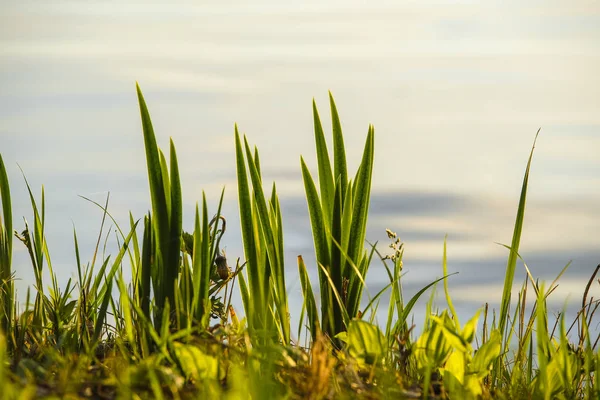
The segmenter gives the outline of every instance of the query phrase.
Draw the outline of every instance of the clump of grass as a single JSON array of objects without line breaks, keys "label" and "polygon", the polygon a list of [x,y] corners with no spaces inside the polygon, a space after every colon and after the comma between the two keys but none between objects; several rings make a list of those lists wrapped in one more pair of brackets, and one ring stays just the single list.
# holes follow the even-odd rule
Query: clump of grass
[{"label": "clump of grass", "polygon": [[[333,172],[320,119],[316,105],[313,100],[314,127],[318,165],[319,192],[303,158],[301,158],[301,165],[316,254],[316,260],[319,273],[321,304],[321,325],[313,312],[308,313],[309,321],[314,340],[319,329],[332,338],[346,331],[350,320],[358,315],[366,276],[373,252],[367,253],[364,248],[366,232],[374,154],[374,127],[369,127],[363,155],[354,180],[348,180],[345,149],[341,126],[334,100],[330,93],[330,103],[332,119],[334,155]],[[312,295],[305,288],[305,296]],[[300,269],[304,268],[300,262]]]},{"label": "clump of grass", "polygon": [[[124,230],[109,213],[109,197],[104,205],[92,202],[102,210],[102,222],[91,262],[81,262],[77,234],[73,233],[78,278],[61,289],[53,269],[45,237],[45,195],[42,187],[40,208],[28,183],[34,224],[15,235],[28,248],[35,279],[33,302],[28,289],[24,311],[20,311],[14,293],[12,264],[12,219],[8,176],[0,155],[0,196],[3,211],[0,220],[0,377],[3,399],[51,398],[218,398],[431,398],[442,399],[542,398],[547,399],[600,398],[598,338],[590,331],[599,301],[588,296],[600,264],[584,289],[581,309],[568,329],[563,313],[551,326],[547,301],[568,264],[549,287],[537,282],[524,262],[527,275],[515,302],[511,294],[519,251],[533,147],[527,165],[508,259],[500,314],[490,318],[487,305],[462,325],[453,306],[447,272],[446,240],[443,244],[441,275],[406,301],[402,292],[404,246],[395,233],[388,229],[393,254],[382,254],[375,245],[365,246],[374,149],[374,128],[369,126],[362,159],[354,178],[349,180],[341,125],[334,101],[330,94],[334,148],[332,166],[317,108],[313,106],[319,189],[302,158],[301,165],[317,260],[320,290],[314,292],[302,257],[298,256],[298,271],[304,297],[297,340],[307,328],[307,346],[301,347],[292,338],[283,259],[283,221],[275,184],[268,197],[264,192],[258,151],[234,129],[239,205],[245,260],[231,269],[221,247],[226,218],[221,213],[223,191],[215,214],[209,213],[204,193],[201,206],[196,204],[193,234],[182,232],[182,187],[174,142],[169,145],[169,163],[157,144],[145,99],[137,86],[152,208],[141,220],[130,215]],[[409,319],[417,300],[442,280],[448,309],[434,312],[433,295],[427,304],[424,328],[417,336]],[[365,276],[376,254],[388,273],[389,284],[373,297],[365,290]],[[116,256],[97,261],[106,219],[116,225],[119,244]],[[374,317],[381,295],[390,291],[387,319],[380,327]],[[245,315],[242,319],[231,305],[231,291],[238,277]],[[529,289],[534,292],[530,315],[525,316]],[[42,272],[47,269],[52,284],[45,289]],[[131,268],[131,282],[125,282],[123,267]],[[364,292],[369,304],[359,311]],[[483,331],[476,332],[483,313]],[[576,341],[570,332],[577,325]],[[138,239],[137,225],[144,234]],[[317,292],[321,309],[319,318]]]},{"label": "clump of grass", "polygon": [[[273,183],[270,199],[267,201],[263,188],[258,150],[255,146],[253,153],[245,136],[243,149],[236,125],[235,138],[240,216],[244,249],[247,265],[247,278],[240,274],[240,286],[244,307],[252,337],[266,343],[277,337],[284,344],[290,344],[290,328],[288,304],[285,282],[283,251],[283,226],[281,212],[275,184]],[[252,188],[251,192],[247,176],[250,173]]]}]

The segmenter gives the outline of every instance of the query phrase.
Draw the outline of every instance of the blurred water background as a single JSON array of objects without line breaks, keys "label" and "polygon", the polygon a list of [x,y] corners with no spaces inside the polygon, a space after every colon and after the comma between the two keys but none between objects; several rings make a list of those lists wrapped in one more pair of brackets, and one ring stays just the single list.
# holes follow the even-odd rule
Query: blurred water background
[{"label": "blurred water background", "polygon": [[[243,255],[239,230],[233,136],[234,122],[260,148],[264,182],[276,181],[284,214],[287,275],[293,322],[298,320],[302,301],[295,256],[303,255],[317,286],[314,254],[299,164],[300,154],[316,170],[311,103],[314,96],[329,133],[327,90],[332,90],[342,119],[351,171],[357,167],[369,122],[376,126],[375,161],[368,238],[387,253],[386,227],[396,232],[405,244],[403,289],[408,297],[442,274],[441,262],[444,236],[448,235],[449,272],[460,272],[450,279],[450,292],[464,320],[485,303],[499,307],[508,251],[495,242],[510,244],[523,174],[536,131],[542,127],[533,162],[521,253],[535,277],[549,282],[572,260],[549,304],[560,312],[568,300],[570,316],[577,310],[586,283],[600,258],[600,6],[595,2],[346,1],[225,1],[213,4],[190,2],[121,2],[91,1],[15,2],[0,0],[0,151],[10,174],[16,230],[25,228],[22,218],[33,219],[20,165],[39,200],[41,184],[46,190],[46,233],[53,265],[62,282],[76,275],[73,232],[76,227],[83,261],[91,260],[102,217],[100,209],[77,196],[82,195],[102,203],[110,191],[110,213],[126,227],[129,210],[140,219],[150,206],[142,135],[134,84],[139,81],[148,103],[160,146],[167,149],[169,136],[174,139],[179,157],[184,199],[184,227],[192,230],[194,206],[205,190],[213,214],[223,185],[226,189],[224,211],[229,227],[224,239],[230,264]],[[24,245],[15,243],[14,266],[20,298],[34,281]],[[373,263],[367,281],[372,295],[389,282],[381,263]],[[108,238],[106,253],[116,254],[115,234]],[[515,289],[524,280],[525,270],[519,261]],[[415,322],[422,321],[423,303],[415,311]],[[437,304],[445,307],[443,294]]]}]

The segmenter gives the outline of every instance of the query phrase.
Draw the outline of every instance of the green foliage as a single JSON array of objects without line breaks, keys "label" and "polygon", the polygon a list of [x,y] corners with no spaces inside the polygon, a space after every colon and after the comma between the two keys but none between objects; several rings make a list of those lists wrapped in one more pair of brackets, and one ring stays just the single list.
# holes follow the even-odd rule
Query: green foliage
[{"label": "green foliage", "polygon": [[[518,255],[522,229],[524,220],[527,190],[529,175],[533,153],[539,132],[537,131],[527,164],[522,186],[516,218],[514,226],[513,236],[506,268],[501,306],[498,325],[500,331],[503,336],[504,352],[508,351],[508,345],[510,341],[511,332],[506,330],[509,316],[509,310],[511,302],[511,294]],[[497,364],[492,377],[493,385],[496,385],[503,360],[502,354],[498,360]]]},{"label": "green foliage", "polygon": [[338,114],[333,98],[330,93],[330,104],[332,117],[334,157],[333,173],[321,122],[315,102],[313,101],[314,126],[318,167],[319,192],[303,158],[300,159],[319,273],[321,304],[321,327],[324,333],[332,337],[347,330],[348,318],[357,317],[364,287],[364,280],[371,260],[364,248],[374,154],[374,128],[369,126],[367,137],[361,162],[354,180],[348,180],[344,142]]},{"label": "green foliage", "polygon": [[177,158],[173,141],[170,141],[170,162],[168,170],[164,155],[157,145],[151,120],[145,101],[139,86],[136,86],[141,115],[152,206],[152,228],[150,236],[150,265],[143,266],[149,268],[156,303],[155,322],[159,323],[162,319],[158,316],[163,314],[167,302],[175,305],[175,289],[178,277],[180,257],[182,226],[182,199]]},{"label": "green foliage", "polygon": [[[268,343],[278,335],[281,343],[290,344],[290,328],[283,253],[283,229],[280,206],[274,183],[269,201],[264,194],[257,147],[252,151],[245,137],[243,149],[236,125],[235,130],[235,138],[240,216],[244,249],[247,265],[247,275],[240,278],[243,303],[248,319],[251,336],[260,343]],[[252,187],[251,193],[247,175],[250,175]]]},{"label": "green foliage", "polygon": [[[26,248],[34,271],[34,300],[31,304],[29,289],[23,313],[16,304],[12,282],[12,220],[9,185],[5,167],[0,156],[0,195],[3,211],[0,223],[0,386],[5,399],[62,398],[219,398],[230,399],[285,398],[430,398],[463,399],[515,398],[566,399],[600,397],[598,341],[589,330],[599,302],[588,296],[600,264],[583,292],[582,309],[571,326],[578,324],[576,342],[562,313],[551,330],[547,301],[568,263],[546,291],[523,261],[527,275],[515,303],[510,299],[519,252],[532,151],[528,161],[509,254],[499,317],[489,323],[487,304],[484,309],[483,332],[478,333],[481,310],[461,325],[452,300],[445,239],[443,244],[442,273],[405,302],[402,290],[404,247],[397,235],[388,229],[393,255],[382,255],[374,245],[369,253],[364,248],[374,152],[374,130],[369,127],[362,160],[353,180],[349,180],[341,125],[332,95],[333,164],[330,159],[317,108],[313,106],[319,189],[302,158],[301,167],[317,261],[321,297],[316,299],[302,255],[298,257],[298,274],[304,301],[297,335],[300,339],[306,319],[306,347],[292,343],[284,269],[283,224],[275,183],[268,197],[264,192],[258,150],[235,130],[235,142],[239,208],[245,261],[232,272],[220,244],[227,224],[222,212],[223,190],[215,216],[210,220],[206,196],[196,205],[193,235],[182,231],[182,195],[175,145],[170,141],[169,163],[157,144],[146,103],[137,86],[145,148],[152,210],[139,222],[130,214],[128,228],[123,230],[104,206],[88,199],[102,210],[102,223],[91,262],[83,264],[75,229],[73,233],[77,278],[59,286],[45,238],[45,198],[43,186],[39,206],[27,181],[34,222],[17,235]],[[374,253],[379,256],[387,272],[390,283],[369,299],[366,307],[359,312],[367,271]],[[119,246],[116,256],[97,257],[107,218],[116,226]],[[410,318],[418,299],[429,289],[434,289],[427,304],[425,327],[415,335]],[[374,318],[382,294],[391,293],[384,331]],[[246,317],[239,320],[230,298],[237,276]],[[436,284],[443,280],[446,309],[438,312],[433,303]],[[123,266],[129,262],[132,282],[126,282]],[[49,274],[50,286],[44,286],[44,273]],[[527,303],[528,288],[536,293]]]},{"label": "green foliage", "polygon": [[342,332],[336,336],[346,343],[349,354],[358,362],[359,366],[364,367],[368,365],[376,365],[382,363],[387,352],[387,344],[386,339],[378,326],[369,323],[358,319],[350,321],[347,332]]}]

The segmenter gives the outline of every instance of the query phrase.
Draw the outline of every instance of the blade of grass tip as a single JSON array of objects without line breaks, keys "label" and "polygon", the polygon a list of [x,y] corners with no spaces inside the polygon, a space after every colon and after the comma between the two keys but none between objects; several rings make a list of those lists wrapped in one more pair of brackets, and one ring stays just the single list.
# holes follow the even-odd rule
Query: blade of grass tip
[{"label": "blade of grass tip", "polygon": [[130,232],[121,246],[120,249],[106,278],[108,280],[112,280],[121,265],[121,263],[127,249],[129,243],[134,232],[136,227],[134,226]]},{"label": "blade of grass tip", "polygon": [[[103,230],[108,212],[108,207],[110,195],[110,191],[107,194],[105,205],[106,206],[102,207],[98,204],[103,211],[103,214],[100,229],[96,243],[96,245],[91,264],[92,271],[93,270],[98,252]],[[119,226],[113,218],[113,223],[115,223],[115,226],[120,230]]]},{"label": "blade of grass tip", "polygon": [[[399,326],[405,322],[413,308],[416,303],[421,296],[423,294],[431,287],[440,281],[444,280],[451,276],[458,274],[458,271],[449,275],[440,278],[435,280],[424,287],[415,294],[407,303],[402,310],[401,318],[399,318],[396,322],[392,331],[394,335],[398,333]],[[430,315],[429,311],[426,315]]]},{"label": "blade of grass tip", "polygon": [[[280,205],[278,198],[275,181],[273,182],[270,201],[269,213],[271,225],[271,229],[277,244],[276,248],[278,256],[281,260],[281,264],[283,261],[281,258],[283,254],[283,226],[281,210]],[[283,271],[277,271],[278,273]]]},{"label": "blade of grass tip", "polygon": [[329,257],[330,251],[328,244],[328,240],[325,226],[324,215],[320,203],[315,184],[309,171],[302,157],[301,158],[301,165],[309,214],[314,241],[317,260],[324,265],[329,265],[330,263]]},{"label": "blade of grass tip", "polygon": [[[220,250],[220,243],[221,239],[225,232],[226,228],[226,221],[222,214],[222,209],[223,201],[224,197],[225,187],[223,187],[219,201],[217,212],[214,218],[215,222],[212,232],[211,236],[214,240],[211,240],[211,260],[215,260]],[[222,222],[220,233],[217,237],[219,221],[220,218]]]},{"label": "blade of grass tip", "polygon": [[[270,222],[272,219],[268,210],[262,184],[262,179],[254,163],[251,150],[246,137],[244,137],[244,143],[246,151],[248,167],[254,192],[255,207],[258,213],[258,217],[257,221],[260,225],[269,262],[265,264],[266,268],[265,280],[267,283],[272,275],[274,280],[279,283],[284,282],[284,276],[283,272],[284,268],[283,258],[279,251],[277,240],[279,236],[274,230]],[[283,283],[282,293],[285,292],[285,284]],[[282,304],[284,309],[286,306]]]},{"label": "blade of grass tip", "polygon": [[275,242],[276,238],[269,222],[269,215],[262,185],[262,179],[257,170],[253,160],[251,151],[245,136],[244,138],[244,143],[246,151],[248,165],[252,184],[254,191],[255,204],[259,214],[259,222],[266,240],[266,249],[270,259],[273,268],[277,269],[278,266],[282,265],[282,261],[276,250]]},{"label": "blade of grass tip", "polygon": [[[591,285],[594,281],[594,279],[600,269],[600,263],[594,271],[587,283],[582,297],[582,305],[581,307],[583,319],[587,322],[587,315],[586,311],[587,307],[587,299]],[[580,335],[580,341],[579,345],[583,347],[583,325]],[[590,304],[591,306],[591,301]],[[591,323],[591,318],[590,321]]]},{"label": "blade of grass tip", "polygon": [[253,160],[257,171],[259,176],[262,176],[261,172],[260,163],[260,159],[258,150],[257,146],[254,146],[254,155]]},{"label": "blade of grass tip", "polygon": [[569,261],[561,270],[554,280],[552,282],[550,286],[550,293],[555,290],[558,285],[558,281],[571,265],[572,261]]},{"label": "blade of grass tip", "polygon": [[[139,257],[141,257],[138,238],[137,236],[137,232],[133,234],[132,241],[132,246],[134,251],[134,255],[131,259],[131,263],[132,267],[138,265],[141,258]],[[136,223],[131,212],[129,213],[130,229]]]},{"label": "blade of grass tip", "polygon": [[210,281],[210,275],[212,263],[212,260],[209,253],[209,243],[210,239],[209,234],[210,231],[208,219],[208,210],[205,193],[203,191],[202,220],[202,239],[200,260],[202,267],[200,282],[201,285],[200,290],[202,306],[201,308],[202,312],[200,317],[202,318],[206,313],[210,312],[209,301],[209,294],[208,296]]},{"label": "blade of grass tip", "polygon": [[370,126],[365,145],[362,159],[355,183],[355,188],[352,221],[351,225],[350,242],[348,253],[350,259],[356,263],[360,255],[363,251],[366,232],[367,217],[370,199],[371,183],[372,172],[374,152],[374,131],[372,126]]},{"label": "blade of grass tip", "polygon": [[74,224],[73,225],[73,234],[76,260],[78,275],[80,290],[85,290],[85,278],[83,274],[82,273],[82,269],[81,265],[80,256],[76,231]]},{"label": "blade of grass tip", "polygon": [[515,222],[512,242],[507,265],[500,313],[499,324],[500,331],[503,335],[506,324],[506,320],[508,315],[508,310],[516,265],[524,217],[528,182],[532,158],[537,138],[540,130],[537,131],[528,161],[523,181],[517,214]]},{"label": "blade of grass tip", "polygon": [[[505,331],[507,324],[508,315],[510,304],[511,294],[520,242],[524,219],[526,201],[527,189],[531,163],[538,135],[540,131],[538,128],[529,157],[523,181],[517,213],[515,221],[510,253],[507,262],[500,312],[498,323],[499,330],[505,341],[507,333]],[[498,358],[493,370],[492,377],[492,388],[495,388],[500,367],[503,361],[503,353]]]},{"label": "blade of grass tip", "polygon": [[203,285],[201,281],[203,277],[203,266],[201,257],[202,239],[199,206],[196,201],[193,241],[193,248],[192,261],[193,283],[193,291],[194,295],[192,303],[192,312],[195,316],[199,321],[204,311],[201,303],[202,295],[201,293]]},{"label": "blade of grass tip", "polygon": [[321,195],[321,203],[326,222],[328,226],[331,222],[333,208],[334,188],[334,179],[332,173],[330,160],[326,142],[321,122],[315,100],[313,98],[313,114],[315,138],[317,158],[319,182]]},{"label": "blade of grass tip", "polygon": [[[455,323],[457,330],[460,330],[460,323],[458,318],[458,314],[457,314],[452,302],[448,287],[448,281],[444,280],[443,282],[445,295],[447,303]],[[448,275],[447,260],[447,234],[444,238],[443,257],[443,262],[442,260],[443,268],[443,275],[446,276]]]},{"label": "blade of grass tip", "polygon": [[[32,249],[33,251],[32,256],[33,266],[37,275],[41,276],[43,260],[43,251],[41,247],[43,243],[43,230],[44,222],[43,218],[44,210],[44,190],[42,185],[42,217],[40,215],[35,198],[23,170],[19,166],[27,187],[30,198],[32,209],[34,213],[34,227]],[[41,287],[37,290],[43,292],[43,288]],[[41,283],[41,279],[38,283]]]},{"label": "blade of grass tip", "polygon": [[379,291],[369,302],[362,312],[362,316],[366,314],[368,309],[370,309],[384,292],[392,286],[392,282],[390,282]]},{"label": "blade of grass tip", "polygon": [[159,147],[158,149],[162,176],[164,188],[165,193],[164,194],[166,202],[168,214],[170,218],[171,212],[171,184],[169,175],[169,171],[167,162],[163,152]]},{"label": "blade of grass tip", "polygon": [[286,343],[290,343],[289,309],[287,291],[285,280],[284,249],[282,215],[280,205],[276,191],[276,185],[273,183],[270,205],[270,216],[271,228],[276,239],[275,248],[279,262],[278,267],[274,269],[274,276],[278,294],[277,312],[281,323]]},{"label": "blade of grass tip", "polygon": [[[95,250],[92,261],[92,266],[93,266],[97,257],[98,252],[102,236],[103,229],[105,222],[106,216],[108,216],[116,227],[117,231],[122,239],[125,239],[126,235],[125,234],[116,220],[108,210],[108,206],[110,194],[110,192],[108,192],[106,201],[104,206],[93,200],[81,195],[77,195],[81,198],[95,205],[103,211],[103,216],[101,224],[100,230],[96,244]],[[134,248],[136,256],[136,259],[139,259],[138,249],[136,244]],[[130,227],[133,222],[133,218],[130,211]],[[138,243],[135,240],[134,243]],[[132,257],[130,254],[130,260]]]},{"label": "blade of grass tip", "polygon": [[[237,171],[238,191],[238,199],[240,215],[241,230],[244,247],[245,257],[249,267],[247,268],[249,284],[253,294],[260,296],[261,290],[256,286],[259,281],[259,277],[253,276],[257,267],[258,261],[257,257],[252,218],[253,211],[249,191],[249,186],[243,151],[237,125],[235,125],[236,166]],[[248,315],[249,320],[253,317]]]},{"label": "blade of grass tip", "polygon": [[182,233],[182,192],[178,164],[176,151],[172,138],[170,141],[170,195],[171,201],[170,214],[169,247],[168,254],[169,258],[168,262],[165,266],[168,271],[168,275],[167,283],[169,286],[170,290],[174,290],[179,273],[180,263],[181,237]]},{"label": "blade of grass tip", "polygon": [[346,157],[345,148],[341,125],[336,105],[332,93],[329,92],[330,107],[331,113],[333,137],[334,159],[334,180],[340,179],[342,196],[345,195],[348,181]]},{"label": "blade of grass tip", "polygon": [[[168,201],[165,188],[164,176],[166,173],[166,163],[158,148],[153,128],[148,109],[139,85],[136,82],[136,86],[142,123],[147,165],[153,215],[153,227],[156,238],[156,242],[154,260],[158,270],[162,270],[166,248],[169,238],[169,218]],[[164,305],[164,288],[159,287],[155,287],[155,295],[157,302],[157,306],[161,309]]]}]

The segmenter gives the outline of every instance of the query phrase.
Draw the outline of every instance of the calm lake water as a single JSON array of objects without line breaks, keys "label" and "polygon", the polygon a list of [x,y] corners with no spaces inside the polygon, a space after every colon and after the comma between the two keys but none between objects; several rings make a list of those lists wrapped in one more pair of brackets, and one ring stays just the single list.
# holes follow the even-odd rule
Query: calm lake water
[{"label": "calm lake water", "polygon": [[[152,2],[147,5],[116,2],[0,2],[0,151],[7,166],[11,184],[16,230],[24,229],[22,218],[33,219],[19,163],[39,200],[41,184],[45,185],[47,239],[54,267],[63,283],[76,274],[72,226],[76,227],[83,260],[91,260],[102,216],[100,210],[77,195],[103,202],[110,191],[110,211],[121,224],[127,224],[129,210],[140,219],[150,206],[142,137],[134,83],[138,80],[145,94],[160,145],[166,149],[171,136],[177,147],[183,186],[185,227],[191,231],[194,206],[205,190],[213,213],[222,187],[226,187],[225,213],[230,227],[224,239],[230,263],[243,255],[239,230],[233,138],[234,122],[259,148],[265,182],[277,181],[284,218],[288,283],[294,319],[299,315],[301,296],[295,257],[302,253],[317,285],[313,251],[299,162],[300,154],[316,169],[311,103],[314,96],[329,133],[327,90],[333,91],[342,120],[351,171],[358,165],[369,122],[375,125],[375,162],[368,239],[386,249],[385,227],[392,229],[405,243],[405,291],[409,296],[440,275],[444,235],[448,235],[449,271],[460,273],[450,279],[450,290],[464,319],[485,303],[499,304],[508,252],[495,242],[509,244],[527,159],[537,129],[541,128],[533,162],[521,253],[535,277],[549,282],[572,260],[550,305],[560,311],[568,298],[571,311],[580,303],[583,288],[600,258],[600,7],[596,3],[572,2],[477,2],[315,1],[300,5],[292,1],[220,2],[218,6]],[[24,246],[15,243],[14,265],[21,297],[34,280]],[[388,279],[380,263],[373,263],[368,278],[371,293],[377,293]],[[115,253],[114,235],[108,240],[106,253]],[[520,284],[525,274],[520,262],[515,283]],[[416,310],[417,322],[425,309]]]}]

